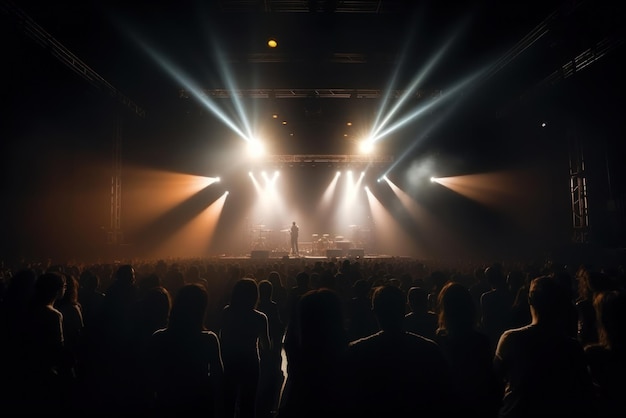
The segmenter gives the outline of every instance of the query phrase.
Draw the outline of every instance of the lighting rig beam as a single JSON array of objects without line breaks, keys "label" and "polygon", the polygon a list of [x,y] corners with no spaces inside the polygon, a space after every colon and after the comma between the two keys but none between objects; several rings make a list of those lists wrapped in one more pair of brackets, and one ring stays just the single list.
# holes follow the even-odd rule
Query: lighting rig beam
[{"label": "lighting rig beam", "polygon": [[381,165],[388,165],[394,162],[394,157],[387,155],[338,155],[300,154],[298,155],[268,155],[263,158],[263,162],[269,164],[293,166],[293,165],[304,166],[315,166],[319,164],[323,164],[335,166],[349,166],[354,167],[360,165],[368,165],[372,166]]},{"label": "lighting rig beam", "polygon": [[[202,94],[212,99],[227,99],[233,97],[261,99],[296,99],[319,98],[349,99],[353,98],[362,99],[376,99],[384,97],[393,98],[399,98],[406,94],[403,90],[392,90],[388,95],[386,91],[379,89],[345,89],[337,88],[301,89],[296,88],[292,89],[239,89],[235,90],[221,89],[203,89]],[[416,90],[413,94],[413,98],[431,98],[441,95],[441,90]],[[183,99],[187,99],[194,95],[182,88],[179,92],[179,98]]]}]

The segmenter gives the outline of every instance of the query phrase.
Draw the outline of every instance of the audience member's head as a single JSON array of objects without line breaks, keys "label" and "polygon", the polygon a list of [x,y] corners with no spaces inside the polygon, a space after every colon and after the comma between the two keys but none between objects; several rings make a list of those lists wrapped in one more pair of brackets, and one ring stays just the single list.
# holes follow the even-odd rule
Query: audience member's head
[{"label": "audience member's head", "polygon": [[308,287],[310,282],[310,277],[308,273],[304,271],[302,271],[296,274],[296,283],[298,287]]},{"label": "audience member's head", "polygon": [[259,297],[259,292],[257,283],[254,279],[248,278],[242,278],[236,282],[232,290],[230,304],[230,308],[238,310],[254,310],[257,304]]},{"label": "audience member's head", "polygon": [[300,329],[300,344],[304,350],[312,350],[318,353],[335,353],[339,350],[346,347],[347,343],[347,338],[345,334],[341,299],[335,291],[327,288],[321,288],[306,292],[299,301],[298,310]]},{"label": "audience member's head", "polygon": [[65,288],[65,279],[63,275],[59,273],[50,271],[40,275],[35,283],[34,296],[35,302],[38,304],[53,304],[55,301],[63,296]]},{"label": "audience member's head", "polygon": [[372,305],[373,311],[379,323],[380,328],[384,331],[392,331],[401,330],[406,312],[406,299],[404,293],[399,287],[389,284],[377,287],[374,291],[372,301]]},{"label": "audience member's head", "polygon": [[280,274],[277,270],[273,270],[269,272],[267,279],[271,282],[274,287],[278,287],[282,285],[281,280]]},{"label": "audience member's head", "polygon": [[617,350],[626,350],[626,292],[622,290],[614,290],[599,292],[594,299],[594,306],[598,323],[599,342],[607,348]]},{"label": "audience member's head", "polygon": [[100,280],[98,275],[91,270],[87,269],[82,272],[79,278],[80,287],[88,291],[92,292],[97,290],[100,285]]},{"label": "audience member's head", "polygon": [[496,262],[491,265],[485,269],[485,277],[492,289],[500,289],[505,288],[507,284],[506,280],[506,276],[501,263]]},{"label": "audience member's head", "polygon": [[467,287],[457,282],[448,282],[442,289],[438,296],[439,318],[439,328],[440,332],[445,332],[449,335],[454,334],[461,334],[475,328],[477,311],[472,296]]},{"label": "audience member's head", "polygon": [[551,276],[544,275],[536,278],[531,281],[528,298],[528,300],[533,318],[533,323],[542,322],[556,322],[563,321],[568,310],[568,305],[570,302],[568,291],[564,290],[558,280]]},{"label": "audience member's head", "polygon": [[258,283],[259,296],[259,300],[266,301],[272,301],[273,285],[269,280],[263,280]]},{"label": "audience member's head", "polygon": [[142,302],[142,313],[147,322],[154,325],[155,329],[164,328],[167,326],[171,310],[172,301],[169,292],[163,286],[154,286],[145,291]]},{"label": "audience member's head", "polygon": [[407,295],[407,302],[409,306],[411,311],[417,313],[426,313],[429,309],[428,291],[422,287],[413,286],[409,288]]},{"label": "audience member's head", "polygon": [[176,331],[180,330],[199,331],[204,329],[204,319],[208,304],[208,295],[206,289],[198,284],[192,283],[187,284],[180,288],[175,297],[173,302],[169,319],[169,328]]},{"label": "audience member's head", "polygon": [[124,264],[119,266],[115,274],[115,280],[121,284],[135,284],[135,271],[131,264]]}]

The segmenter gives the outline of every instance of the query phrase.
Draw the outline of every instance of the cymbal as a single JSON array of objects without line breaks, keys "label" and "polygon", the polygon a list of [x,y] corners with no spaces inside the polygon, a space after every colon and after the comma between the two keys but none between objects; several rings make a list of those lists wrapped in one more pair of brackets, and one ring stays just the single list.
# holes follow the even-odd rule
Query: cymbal
[{"label": "cymbal", "polygon": [[281,232],[290,232],[290,229],[282,229]]},{"label": "cymbal", "polygon": [[257,224],[259,225],[255,225],[255,227],[260,228],[264,228],[267,226],[263,224]]}]

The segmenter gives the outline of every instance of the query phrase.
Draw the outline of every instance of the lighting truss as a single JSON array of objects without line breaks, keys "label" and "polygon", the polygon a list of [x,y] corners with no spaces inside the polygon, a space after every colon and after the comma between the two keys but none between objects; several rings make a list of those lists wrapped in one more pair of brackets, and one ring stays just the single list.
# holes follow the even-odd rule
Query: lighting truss
[{"label": "lighting truss", "polygon": [[[378,89],[359,89],[327,88],[309,89],[295,88],[293,89],[240,89],[236,90],[222,89],[204,89],[201,94],[213,99],[227,99],[233,97],[263,99],[295,99],[318,98],[352,99],[377,99],[383,97],[388,93],[384,90]],[[441,90],[417,90],[412,93],[413,97],[418,98],[435,97],[441,94]],[[391,90],[387,97],[392,98],[400,98],[406,93],[401,90]],[[184,99],[189,99],[192,95],[186,90],[182,88],[179,92],[179,98]]]},{"label": "lighting truss", "polygon": [[360,155],[338,154],[299,154],[295,155],[265,155],[263,162],[271,165],[282,166],[308,166],[325,165],[335,167],[348,167],[355,168],[367,166],[378,166],[391,164],[394,160],[393,156],[385,155]]}]

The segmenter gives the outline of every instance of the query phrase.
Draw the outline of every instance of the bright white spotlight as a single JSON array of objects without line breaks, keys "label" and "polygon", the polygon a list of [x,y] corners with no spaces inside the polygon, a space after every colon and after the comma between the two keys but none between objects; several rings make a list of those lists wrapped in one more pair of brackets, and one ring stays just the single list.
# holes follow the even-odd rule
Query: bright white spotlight
[{"label": "bright white spotlight", "polygon": [[220,182],[221,181],[220,177],[216,177],[215,180],[215,182]]},{"label": "bright white spotlight", "polygon": [[260,141],[256,140],[251,140],[250,142],[249,140],[248,150],[249,154],[253,157],[259,157],[263,155],[265,151],[263,145]]},{"label": "bright white spotlight", "polygon": [[359,145],[359,149],[361,153],[366,154],[373,152],[374,148],[373,141],[368,139],[367,140],[361,141]]},{"label": "bright white spotlight", "polygon": [[430,178],[430,182],[435,182],[436,180],[436,178],[431,176]]}]

